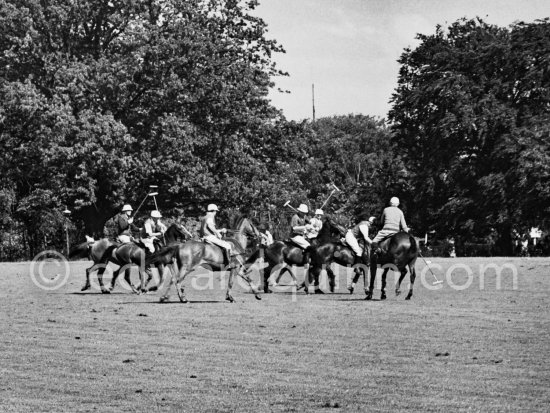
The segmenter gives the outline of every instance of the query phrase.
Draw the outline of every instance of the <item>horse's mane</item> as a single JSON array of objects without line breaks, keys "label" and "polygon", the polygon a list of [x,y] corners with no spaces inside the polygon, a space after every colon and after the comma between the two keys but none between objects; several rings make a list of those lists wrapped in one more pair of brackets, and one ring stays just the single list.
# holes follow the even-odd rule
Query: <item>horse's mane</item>
[{"label": "horse's mane", "polygon": [[239,254],[243,254],[246,252],[245,251],[241,246],[237,239],[230,237],[224,237],[223,240],[228,242],[232,244],[233,248],[233,251],[239,253]]}]

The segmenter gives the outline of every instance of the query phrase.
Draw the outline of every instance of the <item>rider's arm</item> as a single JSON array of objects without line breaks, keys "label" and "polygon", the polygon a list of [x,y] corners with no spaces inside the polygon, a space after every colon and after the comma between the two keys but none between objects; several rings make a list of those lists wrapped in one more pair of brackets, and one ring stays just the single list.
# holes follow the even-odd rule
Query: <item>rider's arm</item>
[{"label": "rider's arm", "polygon": [[222,238],[222,236],[221,231],[218,230],[215,225],[214,221],[209,219],[206,223],[207,228],[211,233],[215,234],[218,238]]},{"label": "rider's arm", "polygon": [[146,233],[148,238],[153,237],[154,235],[151,224],[149,221],[147,221],[144,223],[144,227],[145,233]]},{"label": "rider's arm", "polygon": [[360,225],[359,228],[364,239],[366,243],[370,245],[372,242],[372,241],[369,236],[369,226],[366,224],[362,225]]},{"label": "rider's arm", "polygon": [[401,213],[400,222],[400,226],[405,232],[409,232],[409,228],[408,228],[406,223],[405,220],[404,215],[405,214]]},{"label": "rider's arm", "polygon": [[299,219],[297,215],[294,215],[291,220],[291,225],[293,232],[300,234],[303,234],[305,231],[306,230],[306,226],[304,225],[299,225]]}]

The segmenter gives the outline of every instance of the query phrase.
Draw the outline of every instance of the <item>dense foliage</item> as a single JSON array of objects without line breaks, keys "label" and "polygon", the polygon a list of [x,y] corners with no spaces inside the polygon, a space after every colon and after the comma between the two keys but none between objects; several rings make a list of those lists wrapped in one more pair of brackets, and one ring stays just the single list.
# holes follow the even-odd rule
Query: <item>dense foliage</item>
[{"label": "dense foliage", "polygon": [[407,197],[414,213],[413,218],[424,230],[433,230],[445,236],[454,235],[459,241],[479,237],[495,236],[500,253],[511,253],[511,236],[513,229],[524,231],[531,226],[548,226],[550,207],[550,25],[547,19],[530,24],[518,23],[507,29],[496,27],[479,20],[463,20],[455,23],[446,31],[439,27],[434,35],[419,37],[421,44],[414,50],[407,50],[402,56],[398,87],[393,97],[394,105],[390,113],[396,143],[411,174],[412,190]]}]

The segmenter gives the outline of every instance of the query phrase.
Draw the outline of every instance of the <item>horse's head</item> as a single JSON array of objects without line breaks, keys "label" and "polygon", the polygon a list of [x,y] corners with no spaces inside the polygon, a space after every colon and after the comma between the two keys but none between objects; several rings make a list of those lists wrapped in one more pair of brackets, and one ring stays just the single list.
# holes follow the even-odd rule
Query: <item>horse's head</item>
[{"label": "horse's head", "polygon": [[323,225],[319,233],[319,238],[325,237],[329,238],[345,236],[346,229],[330,217],[326,216],[323,221]]},{"label": "horse's head", "polygon": [[238,227],[236,230],[241,233],[250,238],[259,239],[260,235],[258,230],[248,218],[243,218],[240,222]]},{"label": "horse's head", "polygon": [[167,244],[168,243],[174,242],[179,239],[186,240],[190,235],[185,229],[185,228],[181,223],[177,222],[176,222],[169,226],[169,227],[166,231],[165,235]]}]

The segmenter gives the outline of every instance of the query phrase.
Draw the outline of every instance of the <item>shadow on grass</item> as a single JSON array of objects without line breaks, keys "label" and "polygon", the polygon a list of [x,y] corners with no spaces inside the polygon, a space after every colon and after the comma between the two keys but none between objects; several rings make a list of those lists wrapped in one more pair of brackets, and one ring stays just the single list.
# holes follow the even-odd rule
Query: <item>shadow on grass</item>
[{"label": "shadow on grass", "polygon": [[170,305],[177,304],[182,306],[186,306],[200,304],[232,304],[224,300],[217,301],[209,300],[201,300],[203,301],[195,300],[190,300],[186,303],[182,303],[178,300],[175,300],[163,302],[157,301],[142,301],[122,302],[118,304],[147,304],[166,305]]}]

